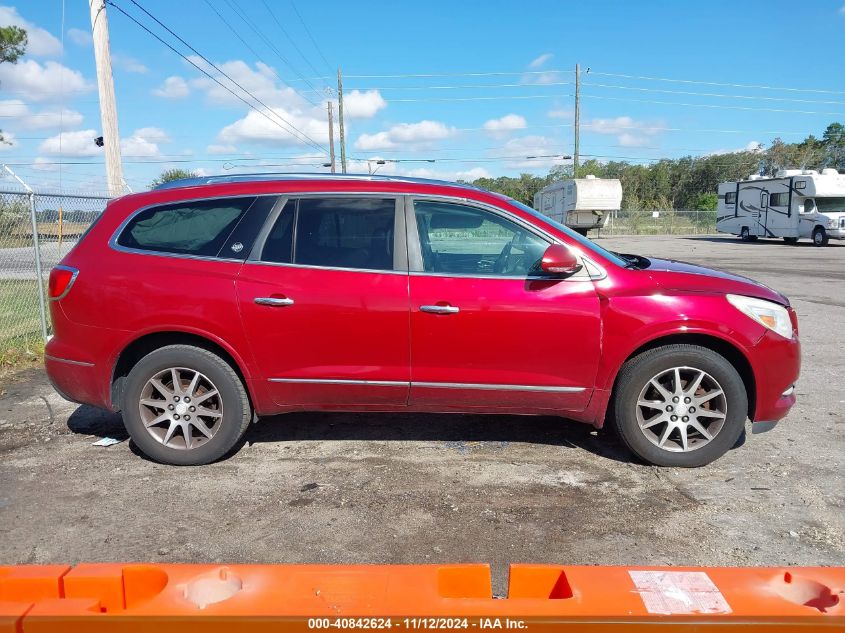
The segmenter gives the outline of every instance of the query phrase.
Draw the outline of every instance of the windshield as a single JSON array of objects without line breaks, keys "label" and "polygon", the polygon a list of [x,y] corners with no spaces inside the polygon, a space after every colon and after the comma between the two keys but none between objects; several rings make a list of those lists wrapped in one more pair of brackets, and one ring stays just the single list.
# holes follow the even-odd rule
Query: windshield
[{"label": "windshield", "polygon": [[819,213],[845,212],[845,197],[838,197],[818,198],[818,197],[814,199]]},{"label": "windshield", "polygon": [[513,205],[552,226],[566,233],[566,235],[576,241],[586,249],[595,253],[615,264],[624,267],[630,263],[617,254],[603,248],[591,240],[579,234],[562,224],[528,206],[513,199],[505,197],[508,202]]}]

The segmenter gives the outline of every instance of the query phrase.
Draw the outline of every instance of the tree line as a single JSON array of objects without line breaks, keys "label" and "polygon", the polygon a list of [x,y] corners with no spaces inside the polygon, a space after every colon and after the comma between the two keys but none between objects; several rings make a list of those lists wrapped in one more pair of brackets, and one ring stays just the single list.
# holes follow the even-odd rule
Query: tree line
[{"label": "tree line", "polygon": [[768,148],[761,146],[753,150],[715,154],[697,157],[690,156],[674,159],[662,159],[646,165],[622,161],[587,160],[576,171],[570,166],[560,166],[553,169],[544,177],[524,173],[516,177],[480,178],[471,182],[475,186],[507,195],[529,206],[533,205],[534,194],[546,186],[559,180],[591,174],[601,178],[619,178],[623,189],[622,208],[628,210],[656,210],[679,209],[712,211],[716,209],[717,200],[716,187],[720,182],[744,179],[753,173],[772,177],[779,169],[814,169],[833,168],[845,172],[845,127],[840,123],[831,123],[819,139],[812,135],[797,143],[787,143],[776,137]]}]

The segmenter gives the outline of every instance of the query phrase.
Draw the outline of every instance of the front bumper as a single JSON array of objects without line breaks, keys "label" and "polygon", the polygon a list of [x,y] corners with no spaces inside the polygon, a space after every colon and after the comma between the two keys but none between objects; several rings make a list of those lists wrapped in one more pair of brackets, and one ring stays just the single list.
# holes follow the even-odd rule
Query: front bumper
[{"label": "front bumper", "polygon": [[800,371],[800,343],[796,332],[792,339],[786,339],[768,330],[763,337],[750,351],[749,355],[755,377],[756,390],[754,411],[752,418],[752,433],[758,433],[771,429],[775,423],[784,418],[796,402],[795,387]]},{"label": "front bumper", "polygon": [[834,229],[827,229],[826,231],[827,235],[830,239],[845,240],[845,228],[836,228]]}]

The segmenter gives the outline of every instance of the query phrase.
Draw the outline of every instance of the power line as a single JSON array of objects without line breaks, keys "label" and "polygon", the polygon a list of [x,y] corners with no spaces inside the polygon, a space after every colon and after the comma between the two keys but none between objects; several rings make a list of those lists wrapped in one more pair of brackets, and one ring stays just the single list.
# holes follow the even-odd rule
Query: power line
[{"label": "power line", "polygon": [[475,84],[453,85],[417,86],[399,86],[367,87],[353,86],[351,89],[362,91],[369,91],[373,90],[384,91],[394,90],[399,91],[432,90],[473,89],[504,88],[533,88],[552,87],[568,85],[573,85],[573,82],[549,82],[551,83],[536,84],[514,83],[508,84]]},{"label": "power line", "polygon": [[775,90],[797,92],[807,92],[827,94],[834,94],[845,95],[845,91],[838,91],[826,89],[785,87],[779,87],[766,85],[752,84],[727,83],[697,80],[655,77],[603,72],[595,71],[591,69],[588,74],[594,75],[614,77],[648,81],[658,81],[676,83],[692,84],[755,89]]},{"label": "power line", "polygon": [[[719,93],[673,90],[667,90],[652,88],[585,82],[585,85],[602,88],[684,95],[724,98],[757,100],[834,105],[845,105],[844,101],[832,101],[808,99],[798,99],[760,95],[738,95]],[[383,91],[413,91],[436,90],[475,89],[513,88],[541,88],[573,85],[573,82],[545,82],[541,84],[535,83],[468,84],[416,86],[365,86],[354,86],[350,88],[362,91],[374,90]]]},{"label": "power line", "polygon": [[597,95],[585,94],[584,96],[595,99],[613,100],[620,101],[679,106],[686,107],[697,107],[719,109],[728,109],[750,111],[758,111],[801,114],[841,116],[845,116],[845,113],[839,112],[828,112],[788,109],[770,108],[713,104],[687,103],[662,101],[658,100],[648,100]]},{"label": "power line", "polygon": [[627,90],[646,92],[654,92],[666,94],[677,94],[686,95],[737,99],[760,100],[802,103],[834,105],[845,105],[844,101],[830,101],[806,99],[796,99],[780,97],[745,95],[737,95],[718,93],[712,93],[689,91],[671,90],[667,90],[651,88],[626,86],[588,82],[586,85],[593,87]]},{"label": "power line", "polygon": [[[252,29],[259,37],[275,54],[282,62],[286,65],[314,91],[317,91],[316,87],[294,67],[291,63],[254,23],[241,8],[229,0],[224,0],[227,6],[238,15],[238,17]],[[310,103],[316,107],[317,103],[303,96]]]},{"label": "power line", "polygon": [[[205,0],[206,5],[214,12],[228,29],[252,52],[255,57],[267,67],[280,82],[285,83],[272,67],[271,65],[267,64],[257,52],[241,35],[228,20],[226,20],[216,7],[209,0]],[[300,93],[299,93],[301,97],[316,107],[317,104]]]},{"label": "power line", "polygon": [[326,153],[328,151],[293,125],[220,69],[192,47],[133,0],[129,0],[143,11],[207,63],[275,116],[278,120],[274,119],[238,94],[192,60],[147,27],[111,0],[104,0],[155,38],[194,67],[238,99],[284,131],[288,132],[298,139],[322,152]]},{"label": "power line", "polygon": [[[261,0],[262,3],[279,28],[304,61],[315,74],[319,74],[319,72],[305,55],[295,41],[284,27],[272,9],[265,0]],[[327,85],[326,87],[330,93],[332,89]]]},{"label": "power line", "polygon": [[297,8],[295,3],[291,1],[291,5],[310,40],[325,64],[331,77],[332,72],[332,67],[327,60],[318,44]]}]

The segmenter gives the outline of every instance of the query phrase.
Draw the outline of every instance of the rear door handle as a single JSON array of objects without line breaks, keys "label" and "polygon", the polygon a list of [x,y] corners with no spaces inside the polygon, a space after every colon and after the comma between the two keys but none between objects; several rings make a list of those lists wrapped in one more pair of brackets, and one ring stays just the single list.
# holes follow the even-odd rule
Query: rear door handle
[{"label": "rear door handle", "polygon": [[422,305],[419,309],[423,312],[435,314],[441,314],[445,315],[452,314],[457,314],[461,310],[457,307],[448,305]]},{"label": "rear door handle", "polygon": [[294,300],[289,298],[269,297],[258,297],[254,299],[254,303],[261,305],[275,307],[281,307],[290,306],[294,304]]}]

